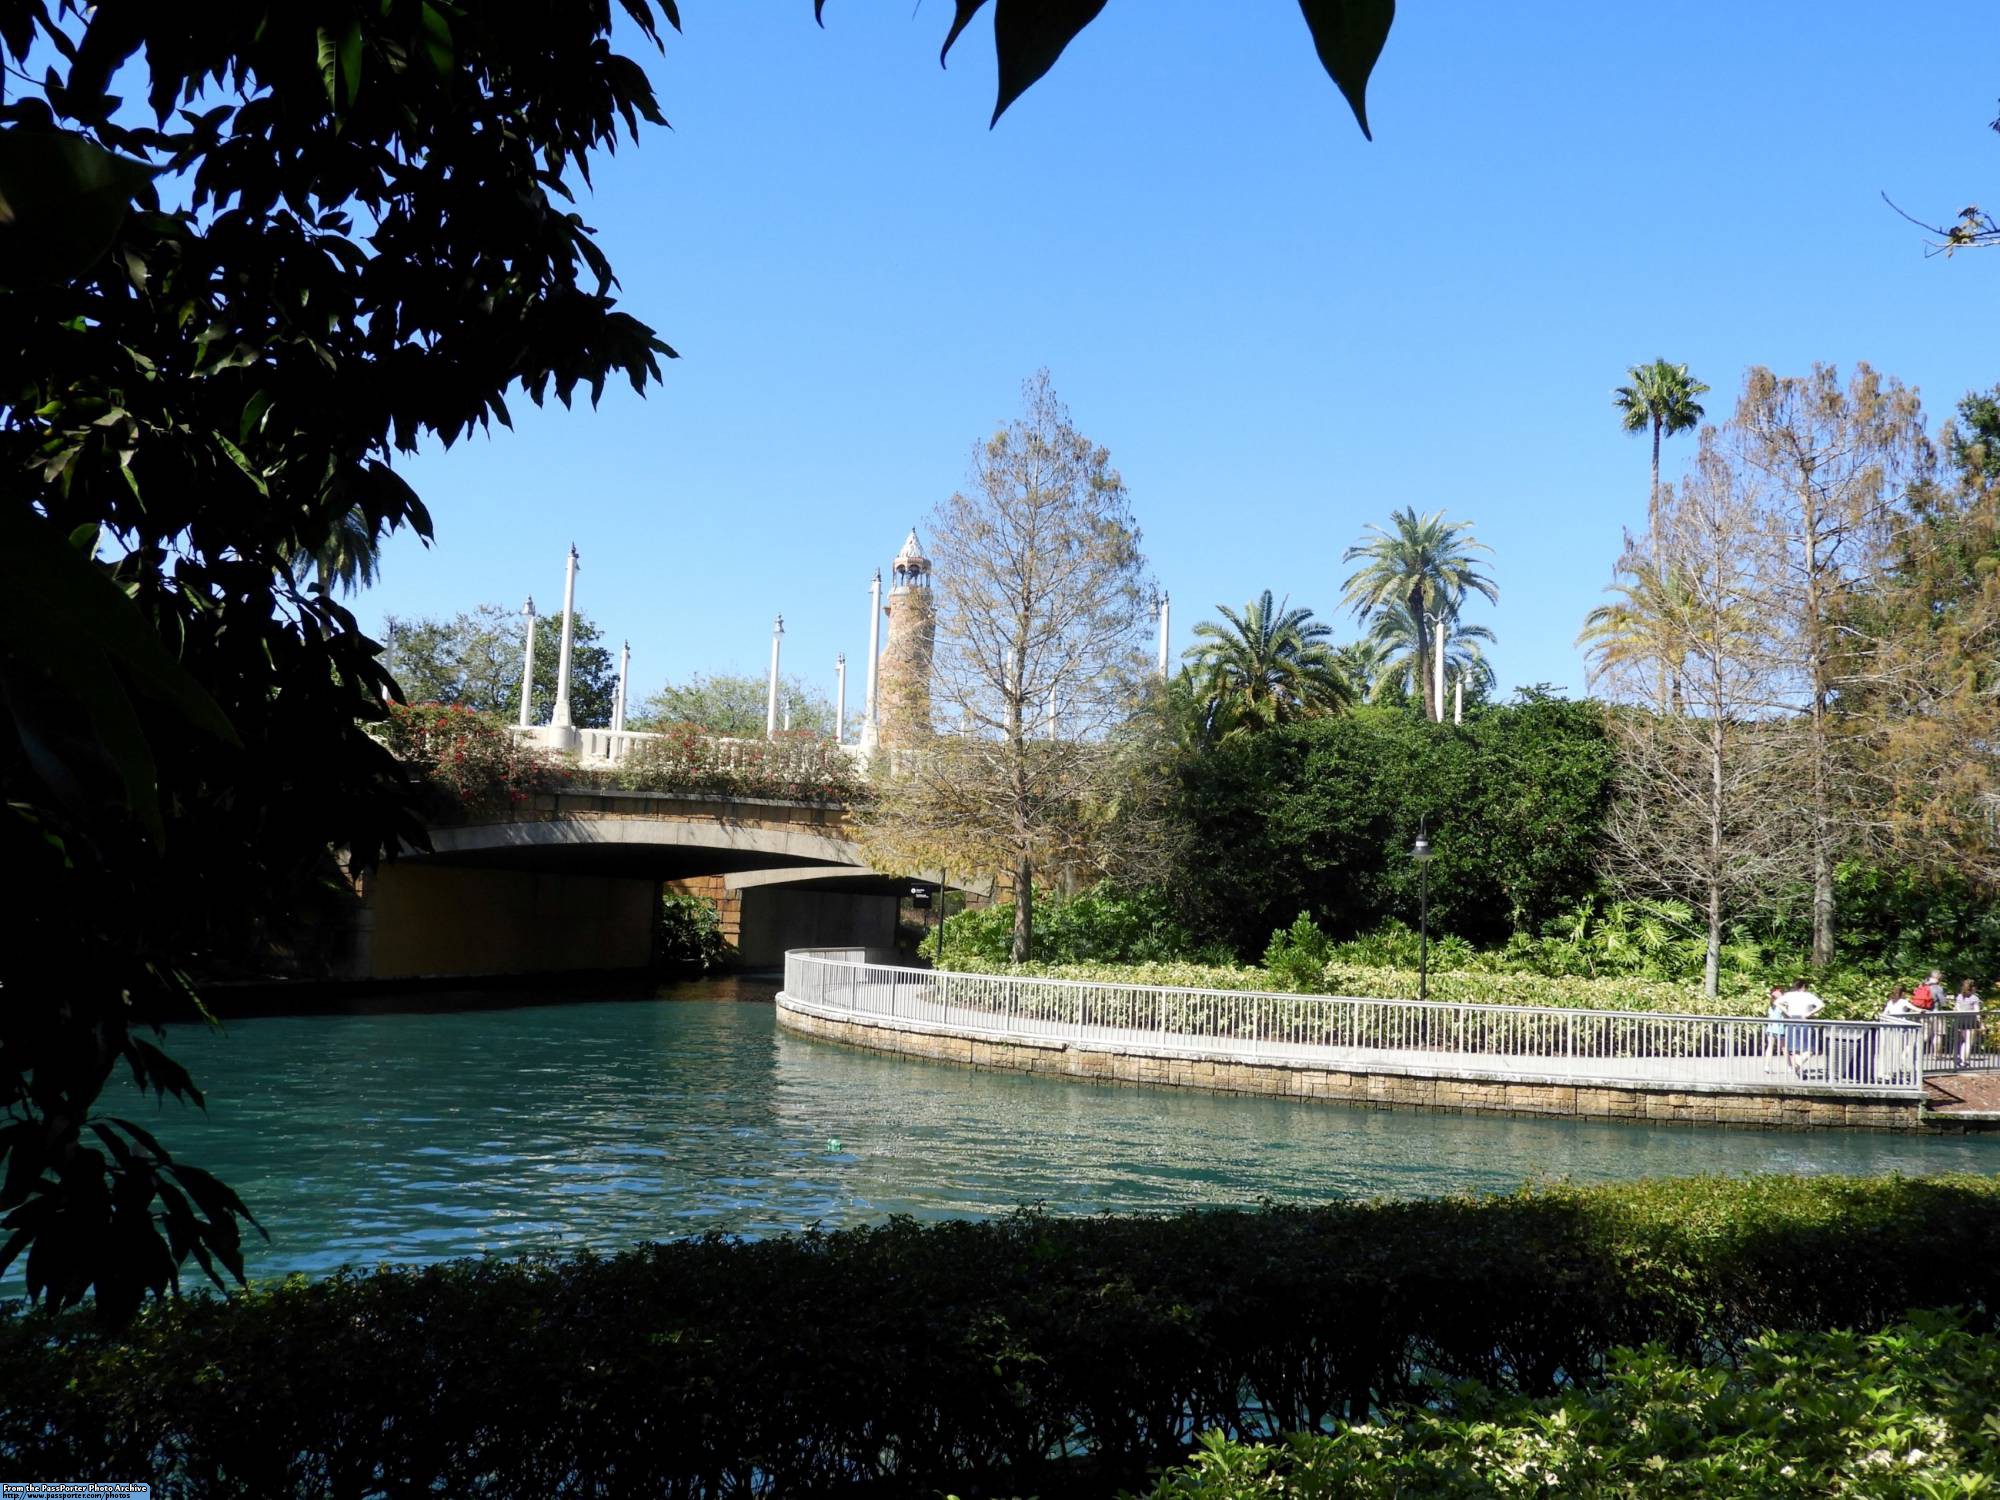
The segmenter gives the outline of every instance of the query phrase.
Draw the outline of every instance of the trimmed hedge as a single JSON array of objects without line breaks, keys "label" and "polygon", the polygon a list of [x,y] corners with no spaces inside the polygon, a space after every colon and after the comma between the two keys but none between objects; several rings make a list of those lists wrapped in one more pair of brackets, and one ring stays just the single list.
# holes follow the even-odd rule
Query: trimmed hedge
[{"label": "trimmed hedge", "polygon": [[1706,1179],[1468,1198],[1137,1218],[909,1222],[751,1243],[710,1238],[569,1260],[472,1261],[340,1276],[157,1305],[117,1336],[78,1316],[0,1315],[0,1472],[73,1478],[148,1477],[163,1496],[592,1495],[814,1494],[865,1484],[905,1492],[1100,1493],[1182,1458],[1201,1432],[1263,1438],[1429,1399],[1440,1381],[1479,1380],[1496,1391],[1544,1396],[1599,1377],[1614,1347],[1657,1342],[1680,1359],[1709,1360],[1765,1329],[1880,1328],[1913,1304],[1960,1304],[1980,1329],[2000,1302],[2000,1182],[1957,1179]]},{"label": "trimmed hedge", "polygon": [[1620,1352],[1601,1386],[1542,1401],[1498,1395],[1478,1386],[1453,1390],[1437,1409],[1408,1409],[1330,1434],[1299,1434],[1280,1445],[1242,1444],[1211,1433],[1189,1464],[1162,1477],[1151,1500],[1368,1500],[1420,1495],[1536,1499],[1552,1495],[1734,1497],[1991,1496],[2000,1466],[2000,1420],[1993,1408],[2000,1385],[2000,1338],[1971,1333],[1954,1317],[1919,1313],[1909,1323],[1872,1335],[1837,1332],[1771,1334],[1751,1341],[1737,1364],[1696,1367],[1656,1349]]}]

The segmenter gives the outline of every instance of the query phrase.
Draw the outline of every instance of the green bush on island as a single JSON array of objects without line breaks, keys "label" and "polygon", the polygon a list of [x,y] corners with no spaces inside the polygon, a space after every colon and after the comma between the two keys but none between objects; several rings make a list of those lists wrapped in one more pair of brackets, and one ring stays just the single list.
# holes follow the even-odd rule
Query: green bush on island
[{"label": "green bush on island", "polygon": [[[1039,903],[1035,909],[1035,952],[1044,963],[1120,962],[1168,962],[1199,954],[1215,962],[1228,963],[1229,953],[1215,944],[1204,948],[1178,919],[1166,894],[1157,888],[1123,889],[1103,883],[1069,899]],[[1005,902],[956,912],[946,920],[945,954],[951,965],[967,962],[1005,963],[1010,953],[1014,906]],[[925,939],[920,951],[935,962],[940,945],[935,931]]]},{"label": "green bush on island", "polygon": [[1970,1331],[1959,1316],[1923,1313],[1882,1332],[1771,1333],[1747,1342],[1736,1362],[1702,1367],[1655,1347],[1614,1353],[1601,1386],[1537,1400],[1466,1383],[1440,1395],[1436,1408],[1401,1408],[1335,1432],[1295,1434],[1278,1444],[1242,1443],[1212,1432],[1187,1464],[1168,1473],[1149,1492],[1150,1500],[1360,1500],[1421,1495],[1535,1499],[1552,1495],[1768,1497],[1991,1495],[2000,1465],[2000,1418],[1994,1414],[1994,1392],[2000,1389],[2000,1337]]},{"label": "green bush on island", "polygon": [[[1136,985],[1405,999],[1418,994],[1421,939],[1417,931],[1392,918],[1360,937],[1337,942],[1305,911],[1271,935],[1260,965],[1239,964],[1212,945],[1205,948],[1175,918],[1169,898],[1161,891],[1122,892],[1105,885],[1068,901],[1050,903],[1037,910],[1037,962],[1016,966],[1007,961],[1013,907],[1003,904],[956,914],[944,924],[944,965],[952,969]],[[1673,903],[1590,900],[1578,904],[1538,937],[1519,935],[1501,948],[1481,950],[1454,934],[1431,935],[1427,994],[1436,1001],[1711,1015],[1761,1014],[1768,986],[1800,977],[1772,948],[1740,933],[1727,948],[1717,997],[1702,993],[1700,946],[1687,938],[1689,912]],[[1832,1019],[1857,1019],[1878,1015],[1890,981],[1872,968],[1850,967],[1810,976]],[[922,949],[935,962],[939,944],[933,934]]]},{"label": "green bush on island", "polygon": [[[798,1495],[872,1486],[904,1493],[1106,1493],[1183,1460],[1206,1431],[1255,1442],[1414,1409],[1465,1422],[1463,1463],[1531,1449],[1522,1397],[1567,1402],[1633,1377],[1618,1348],[1659,1345],[1646,1374],[1668,1404],[1622,1451],[1679,1463],[1693,1440],[1678,1402],[1703,1401],[1687,1381],[1730,1382],[1746,1341],[1767,1333],[1886,1328],[1917,1306],[1959,1306],[1969,1333],[1990,1334],[2000,1299],[2000,1181],[1972,1178],[1713,1178],[1438,1199],[1149,1217],[908,1222],[752,1242],[715,1237],[566,1259],[470,1260],[255,1286],[244,1294],[151,1303],[124,1332],[109,1332],[87,1313],[0,1312],[0,1470],[87,1480],[147,1475],[160,1497],[444,1495]],[[1882,1379],[1885,1344],[1768,1345],[1832,1401],[1862,1398]],[[1937,1324],[1938,1377],[1926,1399],[1958,1445],[1959,1375],[1983,1368]],[[1488,1418],[1456,1389],[1468,1380],[1492,1393]]]}]

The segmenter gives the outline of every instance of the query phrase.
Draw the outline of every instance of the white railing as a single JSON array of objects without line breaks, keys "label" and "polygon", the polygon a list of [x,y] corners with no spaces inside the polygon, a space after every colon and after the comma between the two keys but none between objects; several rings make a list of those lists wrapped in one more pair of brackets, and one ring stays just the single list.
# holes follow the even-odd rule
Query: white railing
[{"label": "white railing", "polygon": [[1922,1032],[1922,1066],[1925,1073],[2000,1070],[2000,1052],[1993,1052],[1979,1012],[1943,1011],[1924,1015],[1919,1022]]},{"label": "white railing", "polygon": [[856,961],[849,950],[794,950],[786,955],[785,996],[825,1011],[898,1021],[965,1035],[1058,1040],[1143,1052],[1495,1080],[1657,1088],[1738,1089],[1791,1094],[1857,1093],[1918,1097],[1933,1046],[1918,1024],[1874,1021],[1771,1021],[1764,1017],[1718,1017],[1204,990],[923,970]]},{"label": "white railing", "polygon": [[[697,738],[703,763],[719,770],[756,772],[778,776],[810,775],[819,771],[832,757],[843,756],[852,763],[866,757],[861,746],[814,740],[782,741],[703,735]],[[600,728],[582,728],[562,732],[574,736],[568,742],[580,764],[616,765],[645,745],[680,738],[659,732]],[[546,726],[509,726],[515,738],[537,744],[548,744],[552,732]]]}]

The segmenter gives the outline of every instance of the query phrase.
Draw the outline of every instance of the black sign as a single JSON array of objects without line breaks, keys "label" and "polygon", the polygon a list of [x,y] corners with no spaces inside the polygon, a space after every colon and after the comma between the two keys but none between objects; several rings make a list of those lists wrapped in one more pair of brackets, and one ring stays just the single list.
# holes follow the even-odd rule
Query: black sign
[{"label": "black sign", "polygon": [[933,890],[929,885],[912,883],[909,888],[909,901],[915,909],[929,909],[933,902]]}]

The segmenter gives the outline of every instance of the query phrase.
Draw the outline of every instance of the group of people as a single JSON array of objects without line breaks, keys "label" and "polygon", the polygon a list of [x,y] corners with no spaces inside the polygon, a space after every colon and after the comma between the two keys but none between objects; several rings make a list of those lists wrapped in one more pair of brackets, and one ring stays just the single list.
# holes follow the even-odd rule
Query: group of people
[{"label": "group of people", "polygon": [[[1938,970],[1934,970],[1915,988],[1897,985],[1879,1013],[1878,1020],[1913,1025],[1927,1015],[1952,1014],[1959,1019],[1942,1040],[1951,1047],[1959,1064],[1964,1064],[1977,1043],[1981,1028],[1981,998],[1972,979],[1963,980],[1954,996]],[[1802,979],[1789,989],[1771,988],[1767,1007],[1766,1056],[1782,1055],[1795,1070],[1802,1056],[1810,1056],[1820,1049],[1814,1034],[1819,1028],[1801,1024],[1815,1019],[1824,1008],[1824,1001]],[[1874,1071],[1875,1057],[1868,1057],[1869,1071]]]}]

